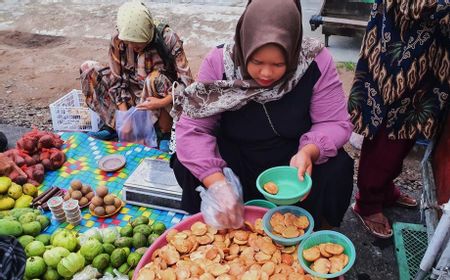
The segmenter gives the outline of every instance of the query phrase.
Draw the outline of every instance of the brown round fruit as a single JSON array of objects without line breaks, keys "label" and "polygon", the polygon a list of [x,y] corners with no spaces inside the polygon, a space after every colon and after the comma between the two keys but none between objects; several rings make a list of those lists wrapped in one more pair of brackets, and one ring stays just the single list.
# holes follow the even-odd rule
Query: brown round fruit
[{"label": "brown round fruit", "polygon": [[89,200],[87,201],[91,201],[94,196],[94,192],[92,191],[88,193],[84,196]]},{"label": "brown round fruit", "polygon": [[119,198],[115,197],[114,200],[114,205],[117,209],[118,208],[122,205],[122,202]]},{"label": "brown round fruit", "polygon": [[78,190],[74,191],[73,191],[71,195],[72,198],[78,200],[80,200],[82,197],[82,193]]},{"label": "brown round fruit", "polygon": [[88,200],[86,197],[82,197],[79,201],[79,205],[83,207],[84,206],[87,204],[88,204],[89,201]]},{"label": "brown round fruit", "polygon": [[71,188],[74,190],[80,190],[82,188],[82,184],[80,180],[72,180],[70,184]]},{"label": "brown round fruit", "polygon": [[95,215],[100,216],[104,216],[105,214],[105,208],[101,206],[97,206],[96,208],[95,206],[94,213]]},{"label": "brown round fruit", "polygon": [[108,205],[113,205],[114,203],[114,198],[116,197],[110,194],[109,194],[107,195],[103,198],[105,204]]},{"label": "brown round fruit", "polygon": [[102,206],[103,204],[103,200],[102,198],[98,196],[94,196],[91,201],[93,205],[98,206]]},{"label": "brown round fruit", "polygon": [[81,188],[81,191],[84,196],[85,195],[90,192],[89,190],[89,186],[85,185]]},{"label": "brown round fruit", "polygon": [[66,201],[70,199],[71,198],[71,194],[70,193],[66,193],[64,196],[64,200]]},{"label": "brown round fruit", "polygon": [[105,208],[106,213],[109,214],[111,214],[117,209],[113,206],[115,205],[107,205]]},{"label": "brown round fruit", "polygon": [[93,213],[96,207],[95,205],[91,203],[89,206],[89,208]]},{"label": "brown round fruit", "polygon": [[104,186],[99,186],[98,188],[97,186],[96,193],[97,195],[103,198],[105,196],[108,194],[108,188]]},{"label": "brown round fruit", "polygon": [[74,190],[70,187],[68,190],[69,194],[73,194],[72,193]]}]

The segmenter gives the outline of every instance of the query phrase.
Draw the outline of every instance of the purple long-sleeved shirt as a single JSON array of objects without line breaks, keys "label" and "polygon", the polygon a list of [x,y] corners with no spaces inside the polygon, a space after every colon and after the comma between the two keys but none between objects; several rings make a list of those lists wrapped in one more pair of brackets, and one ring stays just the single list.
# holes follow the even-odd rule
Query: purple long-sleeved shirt
[{"label": "purple long-sleeved shirt", "polygon": [[[337,154],[337,150],[343,146],[349,139],[353,128],[347,109],[347,104],[341,82],[331,55],[325,47],[315,59],[321,74],[313,89],[313,93],[310,108],[310,113],[312,124],[310,131],[302,135],[299,142],[299,149],[308,144],[314,144],[320,149],[320,154],[315,164],[321,164]],[[191,171],[193,175],[201,181],[206,177],[216,172],[221,172],[227,163],[220,156],[213,131],[220,119],[220,115],[197,119],[191,118],[183,114],[177,123],[176,128],[177,156],[181,163]],[[199,71],[198,80],[204,82],[208,81],[221,80],[224,72],[223,49],[214,48],[203,61]]]}]

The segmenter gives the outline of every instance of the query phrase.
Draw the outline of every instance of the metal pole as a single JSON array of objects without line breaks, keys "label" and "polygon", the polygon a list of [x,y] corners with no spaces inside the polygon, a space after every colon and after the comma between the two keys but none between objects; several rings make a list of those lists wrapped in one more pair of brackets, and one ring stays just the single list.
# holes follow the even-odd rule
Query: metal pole
[{"label": "metal pole", "polygon": [[[430,243],[429,244],[420,265],[420,270],[416,276],[415,280],[423,280],[427,273],[432,267],[440,250],[444,247],[444,242],[450,229],[450,199],[449,202],[444,205],[443,214],[437,226]],[[445,243],[445,248],[447,245]]]},{"label": "metal pole", "polygon": [[435,269],[432,269],[432,273],[430,277],[432,279],[450,279],[450,244],[449,240],[450,236],[450,232],[448,232],[447,237],[447,243],[446,247],[442,253],[442,254],[437,264]]}]

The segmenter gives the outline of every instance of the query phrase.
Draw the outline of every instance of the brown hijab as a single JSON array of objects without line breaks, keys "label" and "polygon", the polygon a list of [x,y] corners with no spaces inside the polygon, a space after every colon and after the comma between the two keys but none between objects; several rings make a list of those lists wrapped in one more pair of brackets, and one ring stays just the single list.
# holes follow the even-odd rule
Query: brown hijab
[{"label": "brown hijab", "polygon": [[[203,118],[231,110],[238,110],[250,101],[262,103],[279,99],[295,87],[323,46],[319,41],[309,38],[302,39],[302,32],[301,9],[299,0],[250,0],[236,27],[235,43],[225,45],[223,49],[224,53],[223,57],[226,80],[193,83],[182,92],[174,92],[174,101],[172,115],[176,120],[182,112],[192,118]],[[247,73],[247,61],[256,50],[269,43],[277,44],[283,49],[286,57],[287,67],[286,73],[280,81],[271,87],[265,88],[258,85]]]}]

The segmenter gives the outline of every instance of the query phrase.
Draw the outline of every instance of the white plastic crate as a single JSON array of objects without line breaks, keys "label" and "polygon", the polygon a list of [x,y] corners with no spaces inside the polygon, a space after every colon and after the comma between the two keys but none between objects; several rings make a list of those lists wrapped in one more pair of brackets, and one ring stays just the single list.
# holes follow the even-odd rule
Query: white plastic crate
[{"label": "white plastic crate", "polygon": [[49,105],[52,118],[52,123],[54,131],[99,131],[99,116],[93,111],[87,107],[84,96],[80,90],[76,90],[74,89],[56,101]]}]

